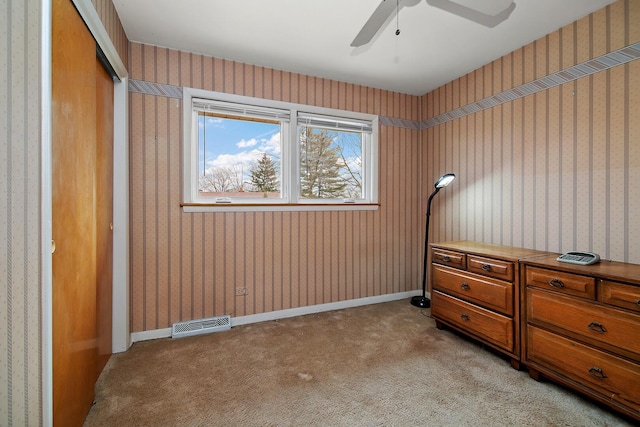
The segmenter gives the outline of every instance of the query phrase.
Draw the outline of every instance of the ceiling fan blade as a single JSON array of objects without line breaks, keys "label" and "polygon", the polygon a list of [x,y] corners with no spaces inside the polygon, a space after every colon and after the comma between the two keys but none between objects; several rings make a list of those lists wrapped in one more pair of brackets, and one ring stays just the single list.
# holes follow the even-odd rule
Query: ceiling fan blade
[{"label": "ceiling fan blade", "polygon": [[476,0],[451,0],[451,2],[456,3],[460,5],[476,11],[485,15],[494,16],[508,8],[513,2],[513,0],[484,0],[480,1]]},{"label": "ceiling fan blade", "polygon": [[396,8],[397,6],[397,2],[393,0],[382,0],[382,1],[357,35],[350,45],[353,47],[359,47],[369,43],[376,34],[387,19]]},{"label": "ceiling fan blade", "polygon": [[511,0],[486,0],[482,1],[472,0],[426,0],[428,4],[482,25],[490,28],[494,27],[508,18],[517,5]]}]

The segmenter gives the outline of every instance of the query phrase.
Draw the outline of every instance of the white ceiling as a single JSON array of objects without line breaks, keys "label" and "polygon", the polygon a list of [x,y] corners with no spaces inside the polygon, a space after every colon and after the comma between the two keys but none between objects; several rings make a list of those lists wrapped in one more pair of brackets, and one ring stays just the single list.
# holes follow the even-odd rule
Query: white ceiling
[{"label": "white ceiling", "polygon": [[391,16],[370,43],[358,48],[350,47],[351,42],[382,0],[113,0],[127,35],[130,41],[172,48],[245,63],[415,95],[421,95],[613,2],[613,0],[515,0],[516,8],[507,20],[493,28],[488,28],[430,5],[424,0],[400,0],[399,24],[400,34],[396,36],[396,15]]}]

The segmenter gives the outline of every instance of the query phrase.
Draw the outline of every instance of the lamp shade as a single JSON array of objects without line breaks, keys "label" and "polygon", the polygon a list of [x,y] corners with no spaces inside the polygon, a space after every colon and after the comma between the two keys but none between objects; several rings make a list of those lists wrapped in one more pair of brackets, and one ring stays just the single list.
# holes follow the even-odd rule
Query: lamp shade
[{"label": "lamp shade", "polygon": [[434,186],[436,188],[441,188],[445,187],[452,182],[455,178],[455,174],[451,173],[447,173],[439,178],[436,182]]}]

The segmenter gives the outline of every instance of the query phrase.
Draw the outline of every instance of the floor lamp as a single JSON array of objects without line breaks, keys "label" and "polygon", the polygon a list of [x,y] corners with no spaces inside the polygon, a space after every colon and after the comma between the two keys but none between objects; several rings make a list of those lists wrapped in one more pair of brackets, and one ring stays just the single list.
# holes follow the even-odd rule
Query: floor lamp
[{"label": "floor lamp", "polygon": [[426,297],[426,285],[428,249],[429,221],[432,198],[440,191],[441,188],[445,187],[454,180],[455,176],[453,173],[447,173],[439,178],[434,185],[435,188],[429,197],[427,203],[426,223],[425,234],[424,259],[423,264],[423,271],[422,296],[415,296],[411,298],[411,304],[421,308],[429,308],[431,304],[430,299]]}]

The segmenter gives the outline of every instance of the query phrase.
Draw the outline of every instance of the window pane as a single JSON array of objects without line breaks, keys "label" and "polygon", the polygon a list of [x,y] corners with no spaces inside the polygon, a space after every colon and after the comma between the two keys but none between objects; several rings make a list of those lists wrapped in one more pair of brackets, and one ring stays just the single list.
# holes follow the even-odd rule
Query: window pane
[{"label": "window pane", "polygon": [[301,125],[299,129],[300,161],[300,197],[308,199],[338,199],[363,199],[362,182],[362,157],[363,133],[346,131]]},{"label": "window pane", "polygon": [[198,112],[198,190],[201,197],[259,197],[281,198],[281,122],[212,113]]}]

